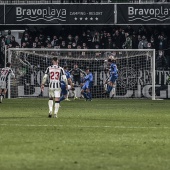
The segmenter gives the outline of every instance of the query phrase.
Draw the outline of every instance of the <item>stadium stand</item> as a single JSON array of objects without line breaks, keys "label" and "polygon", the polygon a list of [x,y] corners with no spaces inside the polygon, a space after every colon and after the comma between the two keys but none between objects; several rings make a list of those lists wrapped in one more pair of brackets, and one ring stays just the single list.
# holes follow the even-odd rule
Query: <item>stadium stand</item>
[{"label": "stadium stand", "polygon": [[[7,26],[3,25],[0,30],[0,31],[4,33],[0,33],[0,67],[4,66],[5,44],[8,48],[12,47],[31,48],[64,48],[83,49],[87,48],[92,49],[99,49],[97,48],[106,49],[132,49],[155,48],[157,52],[158,58],[157,62],[160,62],[160,55],[164,56],[163,60],[167,63],[166,66],[170,67],[170,54],[169,45],[170,47],[169,38],[170,35],[169,30],[169,26],[123,26],[88,26],[54,26],[52,27],[38,26],[38,28],[33,26],[28,27],[18,26]],[[170,0],[107,0],[93,0],[89,2],[97,2],[130,3],[141,3],[170,2]],[[17,0],[1,0],[0,3],[37,3],[53,3],[68,2],[65,0]],[[10,29],[21,30],[25,29],[24,33],[23,31],[21,42],[17,42],[12,34],[3,32],[5,30],[12,30]],[[84,0],[81,2],[88,2],[90,1]],[[161,64],[157,64],[158,67]],[[77,0],[73,2],[78,2]]]},{"label": "stadium stand", "polygon": [[[29,26],[31,27],[26,27],[22,35],[21,42],[16,42],[14,37],[9,30],[5,35],[1,35],[0,41],[1,51],[0,59],[1,67],[4,63],[4,47],[6,44],[7,48],[15,47],[26,48],[50,48],[67,49],[69,48],[74,49],[78,48],[79,49],[136,49],[144,49],[155,48],[157,52],[158,60],[155,61],[160,62],[161,59],[160,56],[164,56],[163,60],[166,65],[166,67],[170,67],[170,62],[169,58],[170,54],[169,48],[170,44],[169,39],[170,35],[169,31],[169,26],[123,26],[87,26],[66,26],[46,27],[42,27],[36,28],[38,27]],[[162,64],[157,64],[155,65],[159,66]]]}]

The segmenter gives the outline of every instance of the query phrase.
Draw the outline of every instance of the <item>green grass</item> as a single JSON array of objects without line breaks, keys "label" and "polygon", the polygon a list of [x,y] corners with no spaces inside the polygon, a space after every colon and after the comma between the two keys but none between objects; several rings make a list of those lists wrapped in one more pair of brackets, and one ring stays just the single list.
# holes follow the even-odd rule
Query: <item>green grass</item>
[{"label": "green grass", "polygon": [[48,112],[48,107],[47,103],[48,99],[5,99],[0,106],[0,170],[85,170],[170,170],[170,100],[157,101],[147,100],[101,100],[94,99],[92,102],[86,102],[82,100],[70,101],[71,102],[64,101],[61,105],[57,119],[51,118],[47,118]]}]

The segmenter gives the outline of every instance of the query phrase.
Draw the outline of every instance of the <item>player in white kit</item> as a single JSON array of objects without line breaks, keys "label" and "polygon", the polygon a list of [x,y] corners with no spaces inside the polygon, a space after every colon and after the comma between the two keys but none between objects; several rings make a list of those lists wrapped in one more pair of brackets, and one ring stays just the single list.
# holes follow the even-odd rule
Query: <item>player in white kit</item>
[{"label": "player in white kit", "polygon": [[43,92],[44,88],[44,85],[46,81],[48,76],[49,76],[49,99],[48,103],[49,109],[49,117],[52,117],[53,107],[53,103],[55,100],[54,109],[54,116],[56,119],[58,113],[60,100],[61,86],[61,81],[64,81],[67,85],[67,79],[63,68],[58,65],[59,60],[58,62],[57,56],[52,59],[52,64],[54,64],[50,66],[46,69],[45,74],[42,81],[41,85],[41,89]]},{"label": "player in white kit", "polygon": [[2,68],[1,72],[0,73],[0,103],[2,103],[3,98],[4,98],[7,91],[8,79],[9,75],[10,75],[15,78],[15,76],[11,68],[11,63],[7,62],[9,63],[7,63],[5,68]]}]

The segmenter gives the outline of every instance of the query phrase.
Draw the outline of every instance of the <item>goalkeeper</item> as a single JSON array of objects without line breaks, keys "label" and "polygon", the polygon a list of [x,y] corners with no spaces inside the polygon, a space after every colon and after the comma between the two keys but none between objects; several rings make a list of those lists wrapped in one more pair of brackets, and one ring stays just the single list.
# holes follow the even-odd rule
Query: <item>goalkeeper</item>
[{"label": "goalkeeper", "polygon": [[[79,68],[77,64],[75,64],[73,69],[72,69],[69,71],[70,73],[73,77],[73,81],[75,86],[80,86],[78,85],[82,86],[81,85],[82,81],[81,83],[82,75],[84,76],[82,77],[86,76],[86,73],[82,70]],[[74,90],[72,91],[74,95],[74,99],[78,99],[77,98],[76,90]]]},{"label": "goalkeeper", "polygon": [[109,78],[106,79],[105,84],[104,86],[105,90],[104,94],[110,94],[111,90],[112,92],[112,97],[114,97],[115,93],[116,81],[118,77],[118,71],[116,63],[116,58],[112,55],[110,55],[108,59],[108,63],[110,67],[109,72]]}]

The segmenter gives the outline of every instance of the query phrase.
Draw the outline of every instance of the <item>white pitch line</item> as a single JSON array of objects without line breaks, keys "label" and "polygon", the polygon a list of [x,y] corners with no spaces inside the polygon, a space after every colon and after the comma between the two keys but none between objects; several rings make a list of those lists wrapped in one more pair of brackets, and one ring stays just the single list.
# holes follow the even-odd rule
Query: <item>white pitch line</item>
[{"label": "white pitch line", "polygon": [[156,128],[162,129],[160,128],[166,129],[170,129],[170,127],[163,127],[159,126],[151,127],[135,127],[119,126],[82,126],[66,125],[41,125],[25,124],[0,124],[0,126],[13,126],[28,127],[65,127],[80,128],[115,128],[126,129],[124,128],[129,129],[158,129]]}]

